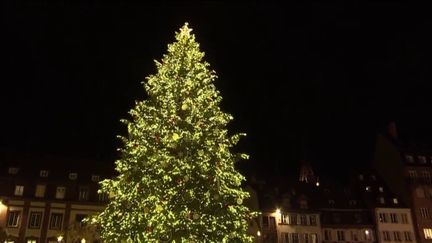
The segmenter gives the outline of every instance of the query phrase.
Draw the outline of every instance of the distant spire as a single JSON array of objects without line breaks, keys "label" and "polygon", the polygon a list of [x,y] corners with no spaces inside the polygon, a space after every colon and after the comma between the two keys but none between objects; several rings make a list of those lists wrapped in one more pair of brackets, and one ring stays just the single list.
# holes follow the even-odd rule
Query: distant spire
[{"label": "distant spire", "polygon": [[316,183],[316,178],[312,168],[309,163],[303,160],[301,163],[300,167],[299,180],[301,182],[312,183]]},{"label": "distant spire", "polygon": [[392,139],[397,140],[398,138],[398,134],[396,124],[394,121],[391,121],[388,126],[387,129],[388,129],[387,131],[389,135],[390,135]]}]

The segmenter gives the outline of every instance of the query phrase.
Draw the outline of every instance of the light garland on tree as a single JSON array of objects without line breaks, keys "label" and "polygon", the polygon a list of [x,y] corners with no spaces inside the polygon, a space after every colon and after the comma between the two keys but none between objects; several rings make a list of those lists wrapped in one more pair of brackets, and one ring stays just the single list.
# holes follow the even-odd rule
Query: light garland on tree
[{"label": "light garland on tree", "polygon": [[115,179],[102,181],[101,193],[109,193],[111,201],[103,212],[94,218],[93,222],[102,227],[101,235],[106,242],[251,242],[253,237],[247,234],[248,220],[254,215],[243,203],[250,195],[240,187],[244,177],[233,168],[237,157],[248,159],[246,154],[234,155],[230,150],[244,134],[227,135],[227,124],[232,120],[232,116],[220,110],[221,97],[213,83],[216,78],[215,72],[209,69],[209,64],[203,60],[204,53],[199,50],[199,46],[186,23],[176,35],[176,42],[168,45],[168,53],[164,55],[161,61],[156,61],[157,73],[149,76],[144,84],[149,99],[138,102],[130,112],[131,120],[122,120],[128,127],[128,136],[121,138],[124,143],[121,160],[116,161],[116,170],[120,173]]}]

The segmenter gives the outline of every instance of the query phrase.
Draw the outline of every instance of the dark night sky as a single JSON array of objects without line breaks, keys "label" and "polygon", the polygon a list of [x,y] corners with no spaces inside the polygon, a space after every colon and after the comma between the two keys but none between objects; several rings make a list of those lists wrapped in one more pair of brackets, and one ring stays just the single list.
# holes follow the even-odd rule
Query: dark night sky
[{"label": "dark night sky", "polygon": [[125,132],[118,119],[126,117],[135,100],[143,99],[145,95],[140,83],[149,74],[156,72],[152,59],[159,59],[166,50],[166,45],[174,40],[174,33],[185,21],[189,22],[206,54],[206,59],[218,73],[219,78],[216,84],[224,97],[223,108],[235,116],[231,130],[248,132],[248,137],[240,145],[241,149],[252,155],[248,169],[274,172],[274,165],[279,163],[279,171],[295,172],[300,160],[307,159],[323,174],[342,164],[361,164],[369,161],[376,132],[390,120],[396,120],[402,137],[410,141],[424,142],[432,138],[430,50],[430,15],[423,6],[408,5],[401,2],[385,2],[365,5],[351,4],[294,4],[288,5],[256,3],[228,4],[205,2],[137,4],[120,4],[95,2],[73,5],[63,2],[10,1],[4,5],[2,21],[2,62],[0,98],[1,121],[0,147],[15,150],[112,160],[119,143],[114,136]]}]

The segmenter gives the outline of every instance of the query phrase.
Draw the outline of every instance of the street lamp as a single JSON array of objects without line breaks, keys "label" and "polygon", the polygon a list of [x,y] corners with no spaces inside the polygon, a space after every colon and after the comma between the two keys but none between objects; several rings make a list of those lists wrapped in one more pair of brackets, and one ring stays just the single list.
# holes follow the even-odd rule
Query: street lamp
[{"label": "street lamp", "polygon": [[57,238],[57,240],[59,243],[62,242],[63,238],[62,234],[61,236],[60,234]]}]

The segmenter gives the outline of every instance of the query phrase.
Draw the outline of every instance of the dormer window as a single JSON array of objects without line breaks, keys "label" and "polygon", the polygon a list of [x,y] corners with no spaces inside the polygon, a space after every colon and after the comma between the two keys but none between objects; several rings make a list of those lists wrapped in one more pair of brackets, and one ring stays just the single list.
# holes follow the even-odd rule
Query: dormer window
[{"label": "dormer window", "polygon": [[424,156],[418,156],[419,163],[424,164],[428,163],[427,162],[426,157]]},{"label": "dormer window", "polygon": [[414,163],[414,157],[411,155],[406,155],[405,158],[408,163]]},{"label": "dormer window", "polygon": [[76,174],[78,173],[69,173],[69,179],[72,180],[76,180],[78,175]]},{"label": "dormer window", "polygon": [[93,182],[98,182],[100,180],[100,176],[98,175],[93,175],[92,174],[91,179]]},{"label": "dormer window", "polygon": [[8,172],[10,174],[14,175],[18,173],[19,172],[19,168],[17,167],[9,167]]},{"label": "dormer window", "polygon": [[49,171],[47,170],[40,170],[40,177],[48,177]]}]

